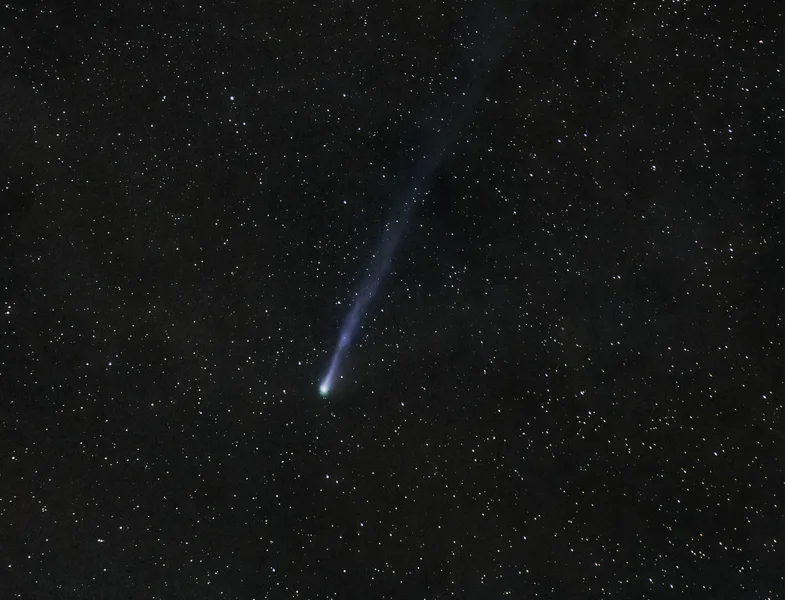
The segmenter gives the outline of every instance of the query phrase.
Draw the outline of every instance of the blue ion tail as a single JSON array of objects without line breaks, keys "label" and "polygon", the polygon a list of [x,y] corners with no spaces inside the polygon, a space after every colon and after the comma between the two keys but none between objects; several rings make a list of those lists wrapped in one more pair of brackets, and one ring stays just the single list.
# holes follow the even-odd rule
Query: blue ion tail
[{"label": "blue ion tail", "polygon": [[509,50],[506,46],[514,27],[504,15],[496,15],[491,12],[487,18],[487,25],[484,29],[496,30],[497,35],[490,36],[491,44],[480,43],[473,50],[472,61],[479,58],[480,71],[485,71],[484,75],[478,71],[467,83],[467,91],[461,95],[443,121],[447,124],[444,129],[437,130],[435,139],[426,145],[425,152],[413,166],[413,175],[410,186],[397,200],[393,213],[385,226],[380,244],[353,300],[353,304],[342,325],[339,338],[331,358],[327,372],[319,384],[319,392],[323,398],[331,393],[336,382],[340,377],[338,373],[371,302],[378,291],[381,281],[389,272],[391,263],[402,236],[408,225],[413,207],[419,200],[424,201],[422,196],[434,173],[442,162],[448,150],[453,147],[462,131],[469,123],[491,74]]}]

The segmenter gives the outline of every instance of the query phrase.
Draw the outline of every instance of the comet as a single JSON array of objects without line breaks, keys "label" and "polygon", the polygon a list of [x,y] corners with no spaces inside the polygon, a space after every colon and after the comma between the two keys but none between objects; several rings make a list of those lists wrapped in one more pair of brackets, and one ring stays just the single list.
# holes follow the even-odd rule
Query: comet
[{"label": "comet", "polygon": [[385,225],[379,246],[355,294],[349,311],[344,320],[326,372],[319,383],[319,392],[322,397],[329,396],[340,377],[339,372],[356,336],[361,329],[363,319],[383,280],[390,270],[396,250],[410,221],[414,207],[424,201],[425,192],[434,173],[471,119],[493,72],[501,60],[509,51],[509,47],[504,51],[514,26],[504,16],[488,15],[487,19],[495,22],[498,30],[485,38],[491,40],[489,44],[480,43],[474,50],[473,56],[467,64],[473,65],[464,92],[456,95],[458,99],[439,121],[440,125],[432,131],[430,138],[423,146],[423,152],[416,157],[408,185],[394,203],[395,209]]}]

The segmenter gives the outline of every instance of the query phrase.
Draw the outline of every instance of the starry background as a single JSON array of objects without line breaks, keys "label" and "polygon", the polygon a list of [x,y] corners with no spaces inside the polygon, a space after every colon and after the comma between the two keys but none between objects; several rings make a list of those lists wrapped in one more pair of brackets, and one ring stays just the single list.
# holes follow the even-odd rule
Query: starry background
[{"label": "starry background", "polygon": [[[0,7],[0,205],[2,344],[0,351],[0,581],[4,597],[25,598],[781,598],[785,583],[785,426],[782,407],[783,273],[782,232],[783,12],[764,3],[604,2],[331,2],[12,2]],[[455,139],[431,173],[428,194],[414,215],[332,395],[321,399],[317,389],[349,306],[418,157],[444,139]]]}]

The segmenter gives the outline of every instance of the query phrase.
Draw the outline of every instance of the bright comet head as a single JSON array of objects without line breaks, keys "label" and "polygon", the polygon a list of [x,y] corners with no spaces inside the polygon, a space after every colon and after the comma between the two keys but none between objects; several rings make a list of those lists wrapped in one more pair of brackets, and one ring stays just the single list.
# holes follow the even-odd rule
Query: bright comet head
[{"label": "bright comet head", "polygon": [[325,381],[325,382],[321,383],[320,388],[319,386],[319,391],[322,396],[326,396],[328,395],[330,390],[329,383]]}]

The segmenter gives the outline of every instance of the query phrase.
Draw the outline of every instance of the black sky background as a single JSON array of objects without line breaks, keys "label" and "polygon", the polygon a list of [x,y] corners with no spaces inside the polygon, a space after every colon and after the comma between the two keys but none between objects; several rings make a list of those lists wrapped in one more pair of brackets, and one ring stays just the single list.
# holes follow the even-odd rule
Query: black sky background
[{"label": "black sky background", "polygon": [[[107,3],[10,2],[0,8],[0,231],[3,261],[0,265],[0,598],[780,598],[785,587],[782,516],[785,438],[782,405],[782,12],[774,3],[612,2],[365,3],[339,2]],[[432,174],[428,196],[415,214],[331,396],[317,392],[353,293],[371,263],[385,223],[423,152],[440,144],[442,132],[457,139]],[[457,127],[465,92],[478,95],[462,128]]]}]

